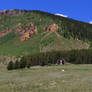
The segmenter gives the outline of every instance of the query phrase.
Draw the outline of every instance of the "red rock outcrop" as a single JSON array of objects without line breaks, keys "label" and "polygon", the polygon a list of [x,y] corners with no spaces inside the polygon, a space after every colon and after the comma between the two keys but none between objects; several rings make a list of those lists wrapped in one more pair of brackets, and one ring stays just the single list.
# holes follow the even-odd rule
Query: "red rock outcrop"
[{"label": "red rock outcrop", "polygon": [[24,33],[21,37],[21,41],[22,41],[26,40],[30,38],[30,34],[26,32],[27,33]]},{"label": "red rock outcrop", "polygon": [[37,34],[38,30],[37,32],[37,27],[36,27],[31,23],[25,26],[22,26],[17,28],[16,32],[20,32],[21,34],[21,39],[20,37],[21,41],[23,41],[28,39],[32,36],[30,35]]},{"label": "red rock outcrop", "polygon": [[47,27],[42,28],[46,31],[55,31],[59,29],[59,26],[57,24],[53,24]]},{"label": "red rock outcrop", "polygon": [[38,30],[37,32],[37,27],[35,26],[31,23],[30,24],[23,26],[16,26],[9,29],[7,28],[5,31],[0,33],[0,37],[7,35],[8,33],[14,31],[15,30],[16,35],[17,33],[21,35],[20,40],[23,41],[29,39],[33,34],[37,34]]}]

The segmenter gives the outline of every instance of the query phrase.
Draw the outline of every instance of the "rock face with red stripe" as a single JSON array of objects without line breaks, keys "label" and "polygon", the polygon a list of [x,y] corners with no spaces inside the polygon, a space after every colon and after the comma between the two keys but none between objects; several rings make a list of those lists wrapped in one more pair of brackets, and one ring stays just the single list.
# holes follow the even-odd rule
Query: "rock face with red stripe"
[{"label": "rock face with red stripe", "polygon": [[[20,34],[20,40],[23,41],[28,40],[33,34],[37,34],[38,31],[36,26],[35,26],[31,23],[29,23],[29,24],[21,26],[21,25],[16,26],[18,27],[13,27],[9,29],[6,29],[5,32],[1,32],[0,35],[0,37],[5,35],[8,34],[8,33],[13,31],[17,34]],[[47,31],[53,31],[51,32],[58,30],[59,28],[60,27],[56,24],[52,24],[52,25],[47,26],[49,27],[44,27],[44,30]],[[16,31],[14,31],[14,30],[15,30]]]},{"label": "rock face with red stripe", "polygon": [[12,31],[12,27],[11,29],[7,29],[3,32],[0,32],[0,37],[7,35],[8,33]]},{"label": "rock face with red stripe", "polygon": [[[17,27],[12,27],[13,28],[7,29],[5,31],[0,33],[0,37],[7,35],[10,32],[14,31],[16,33],[16,36],[17,34],[20,34],[20,39],[22,41],[29,39],[33,34],[37,34],[38,31],[37,31],[37,27],[33,25],[32,23],[28,24],[29,25],[17,26]],[[15,31],[14,30],[15,30]]]}]

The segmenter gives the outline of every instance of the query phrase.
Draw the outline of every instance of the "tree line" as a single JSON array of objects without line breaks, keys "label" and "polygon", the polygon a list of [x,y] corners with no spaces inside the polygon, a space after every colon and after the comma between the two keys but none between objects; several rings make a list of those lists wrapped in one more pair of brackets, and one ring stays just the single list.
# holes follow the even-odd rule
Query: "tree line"
[{"label": "tree line", "polygon": [[26,62],[26,60],[23,56],[20,61],[16,60],[15,62],[11,61],[8,63],[7,69],[9,70],[22,69],[27,68],[25,67],[30,68],[30,64],[29,64],[27,60]]},{"label": "tree line", "polygon": [[22,69],[28,67],[26,68],[30,68],[32,66],[37,66],[38,65],[43,66],[48,65],[57,64],[58,59],[59,60],[63,60],[63,58],[66,62],[74,64],[92,64],[92,50],[90,49],[88,50],[77,50],[67,51],[63,51],[49,52],[41,53],[34,55],[22,57],[21,61],[12,62],[14,61],[9,62],[9,63],[7,67],[8,70],[18,69]]}]

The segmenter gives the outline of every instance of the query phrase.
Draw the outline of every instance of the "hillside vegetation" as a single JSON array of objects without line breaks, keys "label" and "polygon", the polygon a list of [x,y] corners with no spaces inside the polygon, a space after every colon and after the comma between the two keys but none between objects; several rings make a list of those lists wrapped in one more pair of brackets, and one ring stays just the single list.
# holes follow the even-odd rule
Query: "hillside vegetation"
[{"label": "hillside vegetation", "polygon": [[[66,18],[52,14],[39,11],[34,11],[16,10],[5,10],[7,11],[0,12],[0,54],[9,55],[21,55],[36,54],[41,52],[54,51],[70,50],[75,49],[87,49],[91,47],[92,35],[92,25],[87,23],[80,22],[72,19]],[[57,28],[52,30],[49,29],[54,26],[57,25]],[[34,29],[36,30],[32,33],[33,32],[28,30],[34,30]],[[31,37],[29,34],[30,31]]]}]

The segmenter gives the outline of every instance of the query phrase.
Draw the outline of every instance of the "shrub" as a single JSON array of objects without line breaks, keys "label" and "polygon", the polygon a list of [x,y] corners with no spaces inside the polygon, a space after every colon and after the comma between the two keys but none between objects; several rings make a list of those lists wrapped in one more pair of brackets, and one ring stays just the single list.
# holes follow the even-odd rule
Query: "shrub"
[{"label": "shrub", "polygon": [[41,53],[33,56],[29,56],[27,59],[31,60],[31,62],[32,66],[37,65],[41,65],[42,66],[50,64],[48,63],[52,64],[56,64],[58,59],[63,59],[67,62],[75,64],[92,64],[92,50],[90,49],[88,50],[77,50],[65,51],[55,52],[51,52]]},{"label": "shrub", "polygon": [[10,61],[7,67],[8,70],[13,70],[14,68],[14,63],[11,61]]},{"label": "shrub", "polygon": [[20,68],[22,69],[26,67],[27,63],[24,57],[23,56],[20,62]]},{"label": "shrub", "polygon": [[27,62],[26,67],[29,68],[31,67],[31,63],[30,60],[25,61]]},{"label": "shrub", "polygon": [[46,65],[45,61],[41,61],[40,64],[40,66],[45,66]]},{"label": "shrub", "polygon": [[57,64],[57,60],[60,59],[61,59],[67,62],[75,64],[92,64],[92,50],[91,49],[87,50],[76,50],[68,51],[54,52],[50,52],[42,53],[35,55],[26,57],[25,59],[23,56],[20,62],[16,61],[15,64],[12,63],[14,62],[10,61],[12,62],[9,62],[7,69],[10,70],[14,69],[14,66],[15,65],[15,69],[19,69],[18,68],[22,69],[26,67],[29,68],[32,66],[40,65],[41,66],[49,65],[53,64]]},{"label": "shrub", "polygon": [[19,69],[20,67],[20,62],[18,62],[17,59],[14,65],[14,69]]}]

